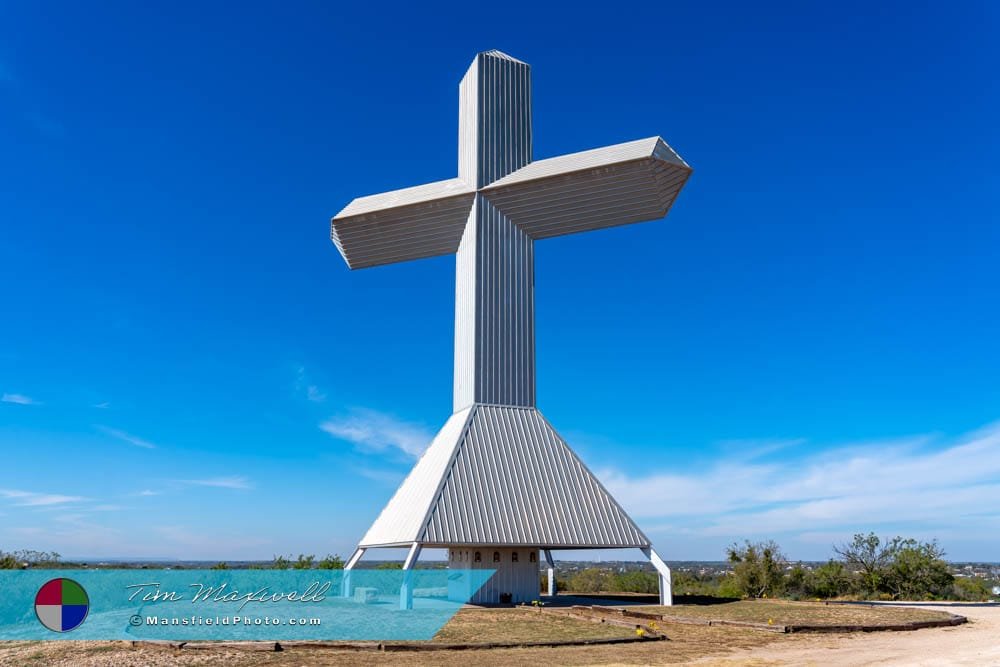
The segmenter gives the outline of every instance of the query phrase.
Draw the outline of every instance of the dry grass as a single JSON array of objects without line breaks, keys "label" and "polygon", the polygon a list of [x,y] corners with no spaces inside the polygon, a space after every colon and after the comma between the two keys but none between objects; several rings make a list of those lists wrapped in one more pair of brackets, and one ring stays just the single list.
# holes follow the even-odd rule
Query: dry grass
[{"label": "dry grass", "polygon": [[814,602],[799,602],[772,600],[748,600],[709,605],[676,605],[671,607],[649,606],[628,607],[629,609],[651,613],[659,613],[676,617],[712,620],[744,621],[766,623],[771,619],[775,625],[815,624],[820,625],[889,625],[910,622],[948,619],[948,614],[938,611],[901,607],[829,604]]},{"label": "dry grass", "polygon": [[585,621],[533,610],[505,609],[462,609],[438,632],[433,641],[438,642],[470,643],[475,642],[519,642],[596,639],[629,637],[634,635],[634,630],[619,626]]},{"label": "dry grass", "polygon": [[644,642],[602,646],[478,650],[474,651],[443,651],[431,653],[385,653],[328,649],[295,648],[279,653],[263,653],[221,649],[217,651],[178,650],[146,645],[133,648],[127,642],[32,642],[30,646],[11,647],[0,641],[0,665],[52,665],[56,667],[144,667],[148,665],[221,667],[227,665],[282,667],[329,667],[343,665],[384,665],[393,666],[434,664],[443,667],[467,667],[470,663],[481,667],[533,664],[558,665],[650,665],[683,663],[706,657],[719,656],[780,640],[787,640],[788,636],[737,628],[660,624],[672,641]]}]

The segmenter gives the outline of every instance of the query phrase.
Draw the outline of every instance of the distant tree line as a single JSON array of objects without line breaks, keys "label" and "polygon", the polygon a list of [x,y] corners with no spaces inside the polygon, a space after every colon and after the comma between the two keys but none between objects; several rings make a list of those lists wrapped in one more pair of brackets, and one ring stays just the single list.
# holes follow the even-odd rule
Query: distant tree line
[{"label": "distant tree line", "polygon": [[29,567],[49,567],[60,565],[61,555],[56,552],[49,552],[30,550],[19,550],[11,552],[7,552],[0,550],[0,569],[19,569]]},{"label": "distant tree line", "polygon": [[[772,540],[734,544],[725,550],[729,571],[724,574],[701,574],[674,570],[672,583],[674,594],[742,598],[781,597],[795,599],[837,599],[924,600],[943,599],[978,601],[990,599],[992,592],[989,581],[976,577],[954,577],[944,557],[945,553],[936,541],[926,542],[900,537],[884,539],[873,533],[855,535],[851,542],[833,547],[835,557],[816,567],[789,561],[780,546]],[[658,575],[648,570],[614,572],[606,568],[589,567],[564,578],[557,578],[557,590],[583,593],[624,592],[652,594],[658,592]],[[296,557],[276,555],[271,562],[246,565],[248,569],[302,570],[317,569],[326,570],[343,569],[345,561],[338,555],[317,556],[300,554]],[[7,552],[0,550],[0,569],[72,567],[58,553],[30,550]],[[376,564],[376,569],[398,569],[402,566],[395,561]],[[231,569],[227,562],[218,562],[211,569]],[[545,575],[540,575],[540,587],[546,589]]]},{"label": "distant tree line", "polygon": [[[979,577],[954,577],[944,558],[945,553],[935,541],[925,542],[899,537],[884,539],[871,533],[855,535],[851,542],[834,547],[835,558],[815,568],[789,561],[779,545],[772,540],[731,545],[725,552],[730,570],[725,574],[699,574],[675,570],[672,574],[673,594],[741,598],[750,598],[920,600],[948,599],[970,601],[989,600],[992,592],[989,582]],[[578,592],[618,592],[655,593],[658,589],[657,573],[646,571],[615,572],[595,567],[582,570],[563,580],[557,580],[557,589]]]},{"label": "distant tree line", "polygon": [[[338,555],[328,555],[321,559],[317,559],[315,555],[309,555],[299,554],[296,559],[291,556],[275,555],[271,562],[262,564],[256,563],[248,565],[248,569],[303,570],[316,569],[327,570],[344,569],[344,560]],[[225,570],[230,568],[227,562],[219,562],[210,569]]]},{"label": "distant tree line", "polygon": [[786,597],[796,599],[821,598],[842,598],[896,600],[930,600],[939,599],[984,600],[990,598],[991,590],[986,580],[972,577],[954,578],[944,557],[945,553],[936,541],[926,542],[900,537],[884,539],[873,533],[855,535],[851,542],[834,547],[835,558],[811,570],[800,563],[791,564],[775,541],[736,543],[727,549],[727,559],[732,569],[719,583],[720,594],[733,597]]}]

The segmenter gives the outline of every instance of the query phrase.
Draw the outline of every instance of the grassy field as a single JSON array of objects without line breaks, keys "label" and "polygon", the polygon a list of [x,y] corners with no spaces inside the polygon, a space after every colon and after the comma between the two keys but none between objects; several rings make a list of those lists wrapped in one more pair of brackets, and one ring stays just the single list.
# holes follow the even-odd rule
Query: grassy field
[{"label": "grassy field", "polygon": [[634,629],[580,620],[529,610],[493,609],[462,609],[438,632],[433,641],[448,643],[503,642],[530,642],[560,640],[578,640],[628,637],[634,636]]},{"label": "grassy field", "polygon": [[761,623],[772,621],[776,625],[810,624],[829,625],[889,625],[910,622],[947,619],[948,615],[942,612],[923,609],[902,607],[828,604],[813,602],[797,602],[778,600],[747,600],[708,605],[677,605],[669,607],[651,606],[636,606],[627,608],[637,611],[662,614],[678,617],[711,620],[745,621]]}]

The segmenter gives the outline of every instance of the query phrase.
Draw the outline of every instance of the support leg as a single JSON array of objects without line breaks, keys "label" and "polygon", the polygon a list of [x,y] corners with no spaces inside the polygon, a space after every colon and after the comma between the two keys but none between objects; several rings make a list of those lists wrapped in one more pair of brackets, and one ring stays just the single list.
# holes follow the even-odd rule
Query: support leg
[{"label": "support leg", "polygon": [[407,556],[403,566],[403,578],[400,593],[400,609],[412,609],[412,585],[411,576],[412,570],[420,553],[422,547],[417,543],[413,543]]},{"label": "support leg", "polygon": [[358,547],[355,551],[345,565],[344,569],[342,587],[342,596],[346,598],[350,597],[352,593],[351,584],[351,572],[357,563],[364,554],[366,549]]},{"label": "support leg", "polygon": [[669,568],[654,550],[650,547],[642,548],[643,553],[650,561],[659,574],[659,588],[660,604],[666,606],[672,606],[672,586],[671,573]]},{"label": "support leg", "polygon": [[557,590],[554,572],[554,563],[550,549],[544,549],[544,556],[548,565],[547,572],[547,580],[548,596],[553,597],[557,595]]}]

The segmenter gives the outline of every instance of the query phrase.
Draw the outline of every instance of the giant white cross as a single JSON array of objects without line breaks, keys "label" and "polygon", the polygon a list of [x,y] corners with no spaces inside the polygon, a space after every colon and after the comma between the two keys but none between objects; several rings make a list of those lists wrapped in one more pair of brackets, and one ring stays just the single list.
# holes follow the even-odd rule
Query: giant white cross
[{"label": "giant white cross", "polygon": [[352,270],[457,252],[454,405],[456,411],[472,403],[527,406],[535,405],[534,274],[534,241],[541,239],[664,217],[692,170],[659,136],[533,162],[530,66],[499,51],[479,53],[460,84],[458,177],[354,200],[332,219],[332,239]]},{"label": "giant white cross", "polygon": [[[458,177],[354,200],[332,219],[331,238],[352,270],[456,252],[456,302],[453,416],[366,536],[349,567],[371,546],[411,546],[408,568],[423,545],[483,544],[567,548],[639,546],[649,555],[650,543],[535,409],[534,242],[541,239],[665,217],[692,170],[661,138],[655,137],[533,162],[530,66],[497,50],[478,54],[459,85]],[[553,460],[548,475],[537,475],[538,460]],[[657,556],[654,562],[663,574],[669,600],[669,573]],[[521,498],[508,490],[513,484],[524,487]],[[488,499],[467,499],[474,492]]]}]

